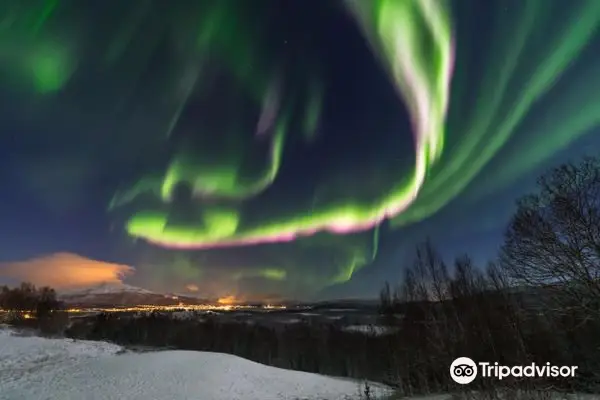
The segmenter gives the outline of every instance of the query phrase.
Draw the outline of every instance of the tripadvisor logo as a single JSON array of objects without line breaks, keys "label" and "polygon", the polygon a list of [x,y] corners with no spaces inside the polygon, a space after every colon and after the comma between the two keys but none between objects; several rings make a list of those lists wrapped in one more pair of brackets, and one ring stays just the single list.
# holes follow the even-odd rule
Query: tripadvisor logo
[{"label": "tripadvisor logo", "polygon": [[457,383],[462,384],[467,384],[472,382],[477,376],[477,366],[475,362],[469,358],[465,357],[460,357],[453,361],[450,367],[450,375],[453,380]]},{"label": "tripadvisor logo", "polygon": [[533,363],[526,365],[509,366],[501,365],[497,362],[493,363],[487,362],[483,362],[475,363],[472,359],[465,357],[459,357],[450,365],[450,377],[457,383],[465,385],[472,382],[479,375],[486,378],[495,378],[499,380],[509,377],[529,377],[533,378],[538,377],[550,377],[554,378],[559,377],[574,377],[578,366],[556,366],[548,362],[540,365]]}]

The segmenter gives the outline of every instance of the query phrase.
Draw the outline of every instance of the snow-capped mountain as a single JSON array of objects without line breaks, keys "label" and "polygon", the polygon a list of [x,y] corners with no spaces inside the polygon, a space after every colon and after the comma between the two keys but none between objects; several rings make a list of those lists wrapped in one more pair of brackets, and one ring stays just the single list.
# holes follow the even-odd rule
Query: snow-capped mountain
[{"label": "snow-capped mountain", "polygon": [[62,291],[61,294],[66,296],[73,295],[83,296],[84,295],[96,295],[109,294],[122,293],[126,292],[129,293],[150,294],[154,294],[151,291],[138,287],[122,283],[117,283],[107,282],[96,285],[87,287],[68,290]]},{"label": "snow-capped mountain", "polygon": [[112,282],[81,288],[62,291],[58,293],[59,299],[67,304],[86,307],[99,306],[123,306],[146,305],[176,305],[180,303],[191,304],[197,304],[201,302],[199,298],[172,295],[153,292],[139,287],[117,282],[112,284]]}]

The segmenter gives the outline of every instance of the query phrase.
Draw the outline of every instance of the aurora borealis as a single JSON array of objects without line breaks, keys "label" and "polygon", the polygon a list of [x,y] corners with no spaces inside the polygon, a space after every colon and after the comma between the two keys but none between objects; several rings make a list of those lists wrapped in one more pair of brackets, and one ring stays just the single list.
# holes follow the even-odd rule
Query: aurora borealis
[{"label": "aurora borealis", "polygon": [[[330,0],[319,3],[296,0],[209,0],[165,3],[158,0],[133,0],[124,4],[62,0],[13,0],[0,5],[0,90],[3,107],[3,171],[18,193],[55,222],[69,220],[73,231],[111,228],[110,233],[92,234],[89,240],[106,242],[114,261],[134,264],[143,282],[182,288],[189,286],[228,295],[232,291],[309,294],[349,281],[375,263],[393,265],[388,249],[410,243],[418,234],[435,234],[442,230],[450,241],[464,228],[444,226],[448,215],[463,216],[466,230],[492,224],[501,231],[506,210],[542,169],[566,157],[597,151],[600,119],[600,7],[599,1],[494,0],[483,4],[474,0]],[[56,251],[74,251],[66,240]],[[77,222],[94,220],[84,229]]]}]

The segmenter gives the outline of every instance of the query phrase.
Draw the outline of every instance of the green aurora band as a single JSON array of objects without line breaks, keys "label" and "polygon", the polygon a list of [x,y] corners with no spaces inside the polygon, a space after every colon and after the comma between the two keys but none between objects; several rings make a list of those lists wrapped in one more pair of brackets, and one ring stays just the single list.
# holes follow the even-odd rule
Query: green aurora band
[{"label": "green aurora band", "polygon": [[[489,52],[484,69],[485,73],[476,89],[477,106],[470,109],[461,108],[460,98],[453,102],[456,106],[448,121],[448,134],[455,145],[445,153],[443,158],[431,171],[417,201],[406,212],[393,218],[393,225],[400,226],[422,220],[435,213],[464,191],[501,150],[507,150],[502,159],[511,161],[493,165],[484,183],[475,188],[474,199],[480,199],[495,192],[511,183],[584,135],[600,124],[599,98],[598,59],[592,60],[583,70],[571,71],[578,76],[569,80],[565,87],[560,87],[560,78],[566,74],[600,28],[600,2],[592,0],[574,1],[568,10],[563,10],[562,3],[539,0],[501,2],[496,13],[494,40],[488,47]],[[465,75],[455,78],[454,87],[469,86],[471,79]],[[561,90],[559,96],[544,98],[555,86]],[[510,139],[514,140],[512,148],[504,149]],[[552,17],[560,7],[561,18]]]},{"label": "green aurora band", "polygon": [[[116,193],[109,206],[111,213],[129,213],[125,231],[132,237],[169,249],[196,251],[264,243],[279,248],[283,255],[287,245],[330,246],[339,253],[333,273],[320,286],[349,280],[356,269],[371,262],[377,254],[378,226],[388,218],[396,228],[427,219],[467,190],[472,201],[479,201],[516,180],[600,125],[598,59],[578,70],[575,61],[582,56],[600,26],[600,0],[578,0],[558,20],[554,15],[560,2],[538,0],[497,2],[494,18],[494,36],[486,48],[484,75],[476,81],[465,60],[469,58],[469,36],[458,33],[459,21],[452,18],[450,4],[443,0],[342,0],[342,4],[351,15],[398,92],[398,109],[405,107],[411,117],[415,156],[411,171],[399,171],[378,186],[377,192],[359,196],[353,191],[336,193],[326,181],[293,212],[273,211],[256,219],[247,203],[269,192],[276,183],[283,163],[285,146],[297,125],[308,143],[315,138],[326,92],[313,68],[306,63],[295,67],[306,75],[298,85],[291,84],[285,64],[269,62],[261,46],[261,25],[240,16],[235,0],[200,2],[167,10],[150,0],[119,6],[120,20],[97,29],[101,34],[77,34],[81,24],[66,30],[63,18],[86,21],[93,17],[71,0],[31,0],[26,7],[21,1],[5,1],[0,7],[0,69],[5,79],[3,84],[21,95],[25,91],[51,103],[79,82],[81,71],[93,64],[98,74],[109,78],[119,69],[119,92],[106,91],[105,98],[125,98],[104,114],[130,113],[132,121],[154,109],[161,140],[172,149],[167,167]],[[258,117],[251,133],[233,118],[217,136],[212,125],[186,126],[182,119],[186,108],[204,94],[204,101],[209,101],[215,60],[232,82],[236,95],[225,95],[226,115],[243,116],[249,107]],[[233,272],[233,280],[255,277],[276,281],[303,279],[314,288],[317,281],[296,273],[284,262],[264,262],[270,266]],[[144,74],[156,46],[165,45],[164,31],[172,32],[167,44],[173,48],[173,66],[160,79],[149,80]],[[162,99],[147,96],[144,111],[123,107],[142,81],[148,85],[147,93],[162,93]],[[191,189],[192,201],[184,218],[177,215],[177,187],[183,183]],[[187,141],[176,136],[176,130],[197,131],[208,138]],[[92,36],[103,38],[88,55]],[[340,237],[349,238],[353,248],[338,243]],[[161,25],[162,29],[148,29],[150,22]],[[356,245],[369,235],[374,241]],[[560,90],[560,96],[547,96],[552,90]],[[474,181],[484,173],[484,183]],[[561,78],[570,73],[567,85]],[[478,102],[468,103],[468,94]],[[151,200],[142,207],[140,199]]]},{"label": "green aurora band", "polygon": [[[233,209],[205,210],[202,224],[193,225],[172,223],[168,211],[140,211],[128,222],[128,233],[163,246],[186,249],[204,249],[217,247],[290,241],[322,231],[343,234],[372,229],[386,219],[405,211],[415,199],[425,180],[427,170],[441,154],[444,135],[444,121],[447,108],[453,58],[451,33],[448,15],[443,2],[433,1],[400,2],[394,1],[375,1],[371,2],[348,2],[368,34],[374,36],[373,45],[389,63],[389,70],[413,116],[416,142],[416,164],[411,177],[400,176],[386,191],[387,195],[372,199],[368,202],[360,203],[352,199],[338,200],[313,209],[310,217],[300,216],[279,220],[263,221],[258,225],[244,224],[243,216]],[[162,179],[162,199],[168,200],[170,192],[176,183],[187,182],[196,191],[210,192],[213,196],[245,198],[260,192],[275,180],[279,165],[285,127],[276,126],[270,167],[264,175],[247,185],[240,185],[235,172],[240,166],[229,163],[223,165],[195,168],[193,161],[185,162],[176,159]],[[423,40],[428,41],[430,51],[425,53],[420,45]],[[412,55],[409,57],[399,57],[400,53]],[[398,20],[410,22],[398,24]]]}]

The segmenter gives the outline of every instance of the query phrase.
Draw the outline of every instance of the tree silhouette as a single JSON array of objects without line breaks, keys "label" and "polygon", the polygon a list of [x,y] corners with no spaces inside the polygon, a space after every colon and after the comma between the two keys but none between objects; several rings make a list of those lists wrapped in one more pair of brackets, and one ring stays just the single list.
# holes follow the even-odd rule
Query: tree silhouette
[{"label": "tree silhouette", "polygon": [[600,292],[600,158],[585,158],[580,164],[565,164],[551,171],[539,179],[539,189],[537,193],[524,197],[518,203],[518,209],[510,223],[505,238],[505,243],[501,251],[501,262],[512,278],[518,283],[523,284],[558,288],[558,292],[569,296],[554,296],[553,300],[560,300],[568,302],[569,306],[598,311],[598,301]]}]

